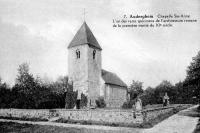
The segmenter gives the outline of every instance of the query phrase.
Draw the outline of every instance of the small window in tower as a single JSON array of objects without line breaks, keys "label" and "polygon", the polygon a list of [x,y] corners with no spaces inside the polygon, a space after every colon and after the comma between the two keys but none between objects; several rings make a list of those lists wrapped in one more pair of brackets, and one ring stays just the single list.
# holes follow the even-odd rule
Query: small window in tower
[{"label": "small window in tower", "polygon": [[77,59],[80,58],[80,50],[78,48],[76,51],[76,55]]},{"label": "small window in tower", "polygon": [[95,59],[96,50],[93,50],[93,59]]}]

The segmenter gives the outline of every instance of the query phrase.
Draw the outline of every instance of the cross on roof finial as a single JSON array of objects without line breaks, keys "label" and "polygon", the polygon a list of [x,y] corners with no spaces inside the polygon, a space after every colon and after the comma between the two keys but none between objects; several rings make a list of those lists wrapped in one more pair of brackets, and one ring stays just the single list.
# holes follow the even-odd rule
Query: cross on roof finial
[{"label": "cross on roof finial", "polygon": [[85,20],[85,16],[86,12],[85,11],[85,7],[84,9],[84,15],[83,13],[84,17],[84,22]]}]

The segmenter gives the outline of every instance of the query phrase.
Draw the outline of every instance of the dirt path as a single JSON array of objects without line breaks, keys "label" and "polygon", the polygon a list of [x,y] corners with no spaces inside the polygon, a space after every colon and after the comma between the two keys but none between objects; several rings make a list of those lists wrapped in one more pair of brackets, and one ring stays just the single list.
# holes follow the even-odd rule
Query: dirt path
[{"label": "dirt path", "polygon": [[194,106],[190,108],[185,110],[180,111],[179,113],[172,116],[156,125],[153,128],[147,129],[146,128],[144,133],[192,133],[194,130],[198,122],[199,117],[190,117],[185,115],[181,115],[184,114],[190,110],[192,110],[192,109],[197,107],[198,106]]},{"label": "dirt path", "polygon": [[190,108],[182,111],[177,114],[174,115],[156,125],[152,128],[148,129],[130,128],[124,127],[112,127],[108,126],[92,125],[87,125],[69,124],[64,123],[46,122],[36,122],[28,121],[12,120],[0,119],[0,122],[14,122],[24,124],[24,123],[31,124],[46,125],[63,127],[67,128],[71,128],[86,129],[91,132],[96,132],[96,131],[100,132],[104,132],[123,133],[132,133],[130,132],[139,133],[191,133],[193,132],[195,128],[199,118],[197,117],[191,117],[183,115],[180,114],[185,114],[182,112],[187,112],[187,111],[197,107],[198,106],[194,106]]}]

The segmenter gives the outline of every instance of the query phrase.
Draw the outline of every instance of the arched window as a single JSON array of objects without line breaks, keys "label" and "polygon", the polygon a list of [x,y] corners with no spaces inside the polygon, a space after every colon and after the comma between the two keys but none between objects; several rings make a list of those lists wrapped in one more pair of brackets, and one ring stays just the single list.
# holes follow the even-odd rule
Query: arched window
[{"label": "arched window", "polygon": [[80,50],[78,48],[76,51],[76,55],[77,59],[80,58]]},{"label": "arched window", "polygon": [[93,59],[95,59],[96,51],[97,50],[93,50]]}]

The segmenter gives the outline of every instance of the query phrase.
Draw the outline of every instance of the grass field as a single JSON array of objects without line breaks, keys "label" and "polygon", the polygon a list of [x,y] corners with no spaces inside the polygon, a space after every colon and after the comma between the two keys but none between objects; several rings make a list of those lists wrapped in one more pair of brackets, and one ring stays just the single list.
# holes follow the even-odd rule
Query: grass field
[{"label": "grass field", "polygon": [[67,128],[61,127],[52,126],[40,125],[23,124],[16,123],[12,122],[0,122],[0,133],[83,133],[85,132],[84,129]]},{"label": "grass field", "polygon": [[[24,124],[12,122],[0,122],[0,133],[123,133],[130,133],[130,131],[112,130],[106,129],[108,128],[102,129],[98,129],[82,128],[66,127],[58,126],[42,125]],[[140,132],[136,129],[131,129],[131,132],[135,132],[138,133]]]}]

